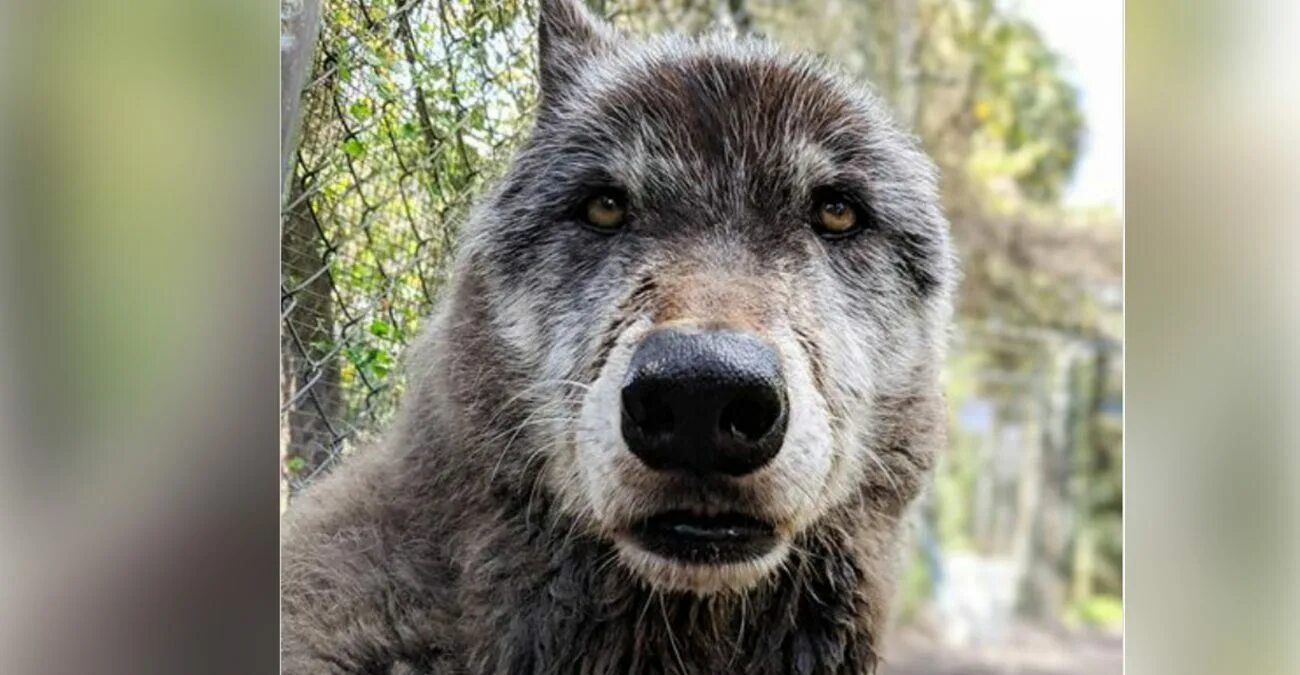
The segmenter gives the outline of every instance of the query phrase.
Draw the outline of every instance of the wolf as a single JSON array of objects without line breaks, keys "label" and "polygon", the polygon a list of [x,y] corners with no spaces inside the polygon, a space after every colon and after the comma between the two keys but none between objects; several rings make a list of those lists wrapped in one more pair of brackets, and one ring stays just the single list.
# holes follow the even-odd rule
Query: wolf
[{"label": "wolf", "polygon": [[282,665],[286,673],[869,673],[877,667],[909,505],[923,489],[944,435],[945,416],[938,378],[957,271],[932,162],[874,94],[813,56],[786,53],[766,40],[723,35],[633,37],[602,21],[577,0],[539,2],[539,102],[533,127],[502,177],[468,216],[451,283],[406,365],[409,384],[397,419],[379,446],[360,451],[298,498],[282,524]]}]

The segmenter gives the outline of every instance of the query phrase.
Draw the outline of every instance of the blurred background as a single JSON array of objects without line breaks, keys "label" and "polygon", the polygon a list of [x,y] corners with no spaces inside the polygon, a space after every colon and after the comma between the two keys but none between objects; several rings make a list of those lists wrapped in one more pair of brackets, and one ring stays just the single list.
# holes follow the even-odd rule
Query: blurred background
[{"label": "blurred background", "polygon": [[[1123,20],[1120,0],[1014,2],[979,0],[608,0],[592,6],[618,24],[637,31],[703,31],[719,26],[820,53],[878,91],[941,166],[943,194],[964,269],[946,384],[951,412],[950,446],[915,519],[915,547],[906,564],[897,631],[887,658],[892,673],[1119,673],[1122,572],[1122,446]],[[282,111],[299,126],[282,146],[280,433],[283,508],[293,494],[383,428],[402,389],[401,355],[446,282],[459,223],[472,200],[500,171],[528,126],[535,99],[533,7],[511,0],[301,0],[282,16]]]}]

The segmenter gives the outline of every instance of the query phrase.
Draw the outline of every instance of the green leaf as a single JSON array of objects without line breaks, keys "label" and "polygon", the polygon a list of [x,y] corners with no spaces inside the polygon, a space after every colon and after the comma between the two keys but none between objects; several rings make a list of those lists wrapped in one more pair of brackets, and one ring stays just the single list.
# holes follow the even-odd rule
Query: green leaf
[{"label": "green leaf", "polygon": [[304,458],[297,456],[287,458],[286,462],[286,466],[293,474],[302,473],[306,468],[306,462]]},{"label": "green leaf", "polygon": [[354,102],[349,108],[349,111],[353,117],[359,120],[365,120],[369,118],[373,115],[373,111],[368,101],[362,100]]},{"label": "green leaf", "polygon": [[355,138],[348,138],[343,144],[344,151],[350,156],[354,158],[358,158],[365,153],[365,146],[361,141]]},{"label": "green leaf", "polygon": [[392,326],[383,320],[375,319],[370,326],[370,333],[378,337],[385,337],[391,334],[392,330]]}]

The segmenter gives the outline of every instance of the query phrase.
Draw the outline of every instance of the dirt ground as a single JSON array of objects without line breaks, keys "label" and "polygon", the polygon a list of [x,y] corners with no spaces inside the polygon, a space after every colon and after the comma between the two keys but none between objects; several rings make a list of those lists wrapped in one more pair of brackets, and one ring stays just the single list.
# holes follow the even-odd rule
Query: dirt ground
[{"label": "dirt ground", "polygon": [[1050,628],[1022,624],[1013,627],[1004,642],[997,645],[962,647],[949,647],[916,629],[901,629],[890,642],[880,673],[887,675],[1119,675],[1122,671],[1122,640],[1119,636],[1094,633],[1076,633]]}]

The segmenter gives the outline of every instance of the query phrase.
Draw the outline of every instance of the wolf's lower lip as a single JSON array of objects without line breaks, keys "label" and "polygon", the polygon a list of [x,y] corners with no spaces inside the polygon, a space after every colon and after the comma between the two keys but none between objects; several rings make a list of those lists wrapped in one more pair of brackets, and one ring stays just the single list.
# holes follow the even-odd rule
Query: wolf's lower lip
[{"label": "wolf's lower lip", "polygon": [[684,511],[673,511],[656,515],[641,522],[632,531],[637,543],[648,551],[670,558],[695,564],[719,564],[742,561],[760,557],[773,549],[776,544],[775,530],[772,525],[756,518],[738,513],[725,513],[712,516],[705,516]]}]

